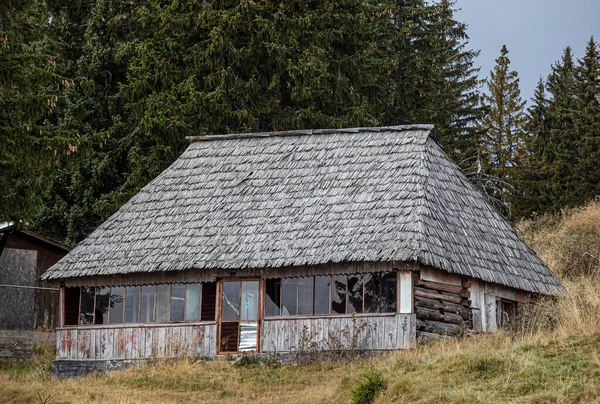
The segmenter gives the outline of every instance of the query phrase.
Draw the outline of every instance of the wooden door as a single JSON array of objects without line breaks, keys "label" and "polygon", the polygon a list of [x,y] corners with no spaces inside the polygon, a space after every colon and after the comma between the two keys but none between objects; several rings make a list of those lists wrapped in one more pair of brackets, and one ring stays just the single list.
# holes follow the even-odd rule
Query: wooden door
[{"label": "wooden door", "polygon": [[259,280],[223,280],[221,286],[219,322],[219,353],[247,353],[258,352],[260,328],[259,310],[260,294]]}]

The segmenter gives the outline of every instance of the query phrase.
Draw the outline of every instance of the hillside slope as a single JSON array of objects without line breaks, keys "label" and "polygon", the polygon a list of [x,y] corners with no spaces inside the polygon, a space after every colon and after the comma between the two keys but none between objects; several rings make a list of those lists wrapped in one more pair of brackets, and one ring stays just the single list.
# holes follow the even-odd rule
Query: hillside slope
[{"label": "hillside slope", "polygon": [[351,403],[353,390],[366,374],[379,374],[386,385],[374,401],[379,403],[514,402],[594,402],[600,399],[600,267],[597,259],[600,255],[600,204],[594,203],[582,209],[566,213],[562,218],[545,217],[532,222],[523,222],[518,227],[523,237],[563,280],[566,291],[556,299],[544,301],[528,315],[521,333],[472,336],[459,340],[439,341],[415,350],[395,352],[384,357],[348,363],[317,363],[308,365],[279,367],[265,366],[236,367],[230,362],[201,362],[185,361],[143,366],[103,377],[88,377],[82,380],[57,381],[49,378],[48,371],[53,354],[39,355],[30,362],[19,366],[0,362],[0,403],[38,402],[61,403],[115,402],[120,403],[205,402],[246,403]]}]

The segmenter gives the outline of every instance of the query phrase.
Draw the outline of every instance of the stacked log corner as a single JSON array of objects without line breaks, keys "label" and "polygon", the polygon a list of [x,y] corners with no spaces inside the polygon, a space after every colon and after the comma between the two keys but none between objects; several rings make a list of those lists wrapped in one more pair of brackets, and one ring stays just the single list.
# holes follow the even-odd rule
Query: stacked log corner
[{"label": "stacked log corner", "polygon": [[446,336],[459,336],[472,329],[472,315],[470,295],[470,281],[466,278],[462,278],[461,286],[445,283],[423,280],[418,272],[414,274],[415,278],[414,286],[415,308],[417,323],[417,336],[420,340]]}]

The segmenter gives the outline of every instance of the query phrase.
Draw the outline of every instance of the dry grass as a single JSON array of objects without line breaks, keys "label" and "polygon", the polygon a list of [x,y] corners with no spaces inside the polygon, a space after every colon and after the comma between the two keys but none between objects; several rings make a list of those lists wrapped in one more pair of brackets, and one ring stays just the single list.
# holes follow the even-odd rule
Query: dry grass
[{"label": "dry grass", "polygon": [[8,403],[39,402],[38,393],[43,397],[56,394],[51,403],[99,403],[103,402],[126,403],[202,402],[247,403],[341,403],[350,402],[352,389],[365,373],[374,368],[381,373],[388,388],[378,396],[378,403],[415,402],[419,403],[474,402],[559,402],[592,401],[600,397],[600,334],[578,337],[562,338],[538,334],[523,336],[498,334],[483,337],[438,342],[415,350],[395,352],[385,357],[350,363],[322,363],[300,366],[236,368],[229,362],[200,362],[182,361],[176,364],[162,363],[155,366],[145,366],[100,377],[90,377],[80,380],[57,381],[36,373],[9,374],[0,371],[0,401]]},{"label": "dry grass", "polygon": [[238,368],[227,362],[200,362],[186,361],[139,367],[101,377],[90,377],[80,380],[57,381],[48,378],[49,355],[39,355],[32,363],[16,366],[0,365],[0,403],[38,402],[51,395],[51,403],[79,403],[110,402],[119,403],[210,402],[229,403],[341,403],[350,402],[354,386],[374,369],[381,374],[387,387],[377,398],[377,403],[440,403],[505,402],[542,403],[600,402],[600,267],[593,257],[600,256],[600,204],[593,204],[585,208],[565,214],[562,218],[546,217],[534,222],[524,222],[519,225],[522,234],[538,253],[564,281],[565,292],[554,299],[544,300],[527,318],[526,326],[521,334],[498,334],[437,342],[414,350],[395,352],[385,357],[348,363],[318,363],[300,366]]},{"label": "dry grass", "polygon": [[529,220],[518,223],[517,228],[524,239],[561,279],[577,278],[581,276],[600,276],[600,202],[593,202],[582,208],[564,212],[560,215],[546,215],[534,221]]}]

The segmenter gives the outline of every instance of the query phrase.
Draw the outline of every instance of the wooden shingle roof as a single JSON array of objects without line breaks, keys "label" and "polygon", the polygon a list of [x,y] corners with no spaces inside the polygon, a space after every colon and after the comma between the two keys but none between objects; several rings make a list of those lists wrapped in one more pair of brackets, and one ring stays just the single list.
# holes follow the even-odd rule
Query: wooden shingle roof
[{"label": "wooden shingle roof", "polygon": [[432,125],[407,126],[231,135],[199,138],[171,165],[44,275],[46,279],[182,270],[265,268],[357,261],[405,261],[434,266],[447,271],[533,292],[556,293],[561,287],[560,282],[517,234],[512,227],[471,184],[441,149]]}]

